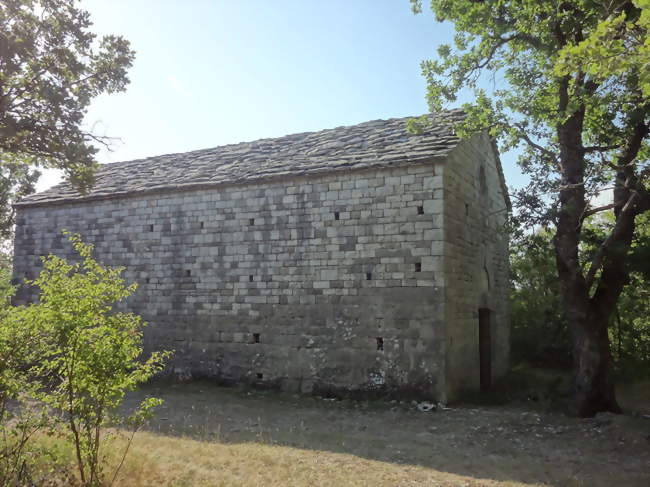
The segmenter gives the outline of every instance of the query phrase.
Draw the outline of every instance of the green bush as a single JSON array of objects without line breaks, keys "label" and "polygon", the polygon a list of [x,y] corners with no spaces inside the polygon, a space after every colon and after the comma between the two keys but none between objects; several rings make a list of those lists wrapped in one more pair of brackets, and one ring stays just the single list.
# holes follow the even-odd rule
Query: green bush
[{"label": "green bush", "polygon": [[[567,322],[562,312],[561,296],[555,267],[552,235],[544,231],[528,235],[511,246],[512,359],[515,364],[526,362],[539,366],[569,368],[572,360],[570,333]],[[619,378],[634,380],[650,377],[650,282],[650,218],[645,217],[637,222],[639,231],[630,251],[630,282],[624,287],[611,320],[609,330],[612,355]],[[604,217],[598,221],[585,226],[586,255],[598,248],[605,237],[607,227],[613,223]]]},{"label": "green bush", "polygon": [[42,408],[35,408],[30,402],[37,389],[28,372],[28,364],[36,359],[38,347],[36,337],[32,336],[32,329],[18,326],[11,319],[10,301],[15,289],[11,284],[11,260],[7,253],[0,251],[0,485],[21,485],[27,482],[29,476],[28,461],[32,454],[30,442],[31,437],[47,424],[47,416]]},{"label": "green bush", "polygon": [[511,342],[512,360],[515,364],[526,362],[541,366],[563,367],[568,368],[571,364],[571,349],[567,323],[562,311],[561,297],[555,267],[554,255],[549,233],[542,232],[527,237],[525,240],[514,243],[511,249],[511,272],[512,288],[511,292],[512,326]]},{"label": "green bush", "polygon": [[[149,379],[162,368],[168,352],[156,352],[142,362],[142,330],[145,324],[134,314],[113,311],[113,305],[131,295],[136,288],[135,284],[127,285],[121,276],[122,269],[104,267],[92,258],[92,246],[83,243],[78,235],[68,235],[71,243],[82,259],[74,265],[54,255],[43,259],[43,269],[38,278],[28,283],[41,289],[39,303],[8,309],[2,321],[0,338],[7,337],[3,342],[6,347],[16,346],[22,337],[29,337],[29,351],[17,354],[15,363],[6,363],[7,380],[2,385],[12,395],[12,384],[17,384],[28,374],[32,386],[30,393],[45,409],[52,412],[50,419],[64,428],[57,428],[74,447],[79,477],[83,485],[94,486],[108,479],[102,469],[103,451],[111,440],[107,427],[119,424],[123,420],[116,412],[126,393]],[[148,397],[126,421],[135,430],[150,415],[153,408],[162,402],[158,399]],[[15,383],[10,382],[16,373],[19,378]]]}]

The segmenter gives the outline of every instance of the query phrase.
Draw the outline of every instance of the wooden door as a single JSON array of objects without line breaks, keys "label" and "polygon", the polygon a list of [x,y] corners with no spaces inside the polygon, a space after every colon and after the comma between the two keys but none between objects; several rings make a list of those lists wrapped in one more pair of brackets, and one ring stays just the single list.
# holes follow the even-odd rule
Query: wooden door
[{"label": "wooden door", "polygon": [[491,370],[492,354],[490,326],[490,310],[486,308],[481,308],[479,311],[479,343],[480,365],[480,387],[481,391],[488,391],[491,387],[492,372]]}]

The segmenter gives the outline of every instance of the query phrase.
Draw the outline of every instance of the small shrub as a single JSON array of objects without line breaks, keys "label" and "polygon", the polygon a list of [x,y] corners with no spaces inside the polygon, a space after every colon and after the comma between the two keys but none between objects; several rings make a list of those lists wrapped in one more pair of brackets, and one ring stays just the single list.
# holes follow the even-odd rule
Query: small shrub
[{"label": "small shrub", "polygon": [[0,257],[0,485],[21,485],[30,482],[29,464],[28,459],[33,456],[30,441],[33,435],[48,424],[48,418],[44,410],[35,406],[31,400],[38,387],[31,379],[28,372],[29,364],[34,362],[38,354],[38,339],[32,335],[32,329],[13,319],[9,302],[15,289],[10,283],[11,271],[4,253]]},{"label": "small shrub", "polygon": [[[41,386],[33,395],[45,406],[58,413],[57,418],[64,427],[61,431],[73,446],[81,484],[89,486],[99,485],[106,477],[102,469],[103,452],[111,438],[106,427],[121,422],[117,410],[126,393],[146,381],[162,368],[168,352],[155,352],[145,361],[140,360],[142,353],[142,330],[145,325],[137,315],[113,311],[113,305],[135,292],[136,284],[127,285],[121,276],[122,268],[106,268],[92,258],[93,246],[83,243],[79,235],[65,233],[82,260],[74,265],[54,255],[43,259],[43,269],[38,278],[30,282],[41,290],[39,302],[28,306],[14,308],[9,311],[9,322],[20,323],[23,330],[30,330],[39,351],[38,361],[29,371]],[[154,398],[147,398],[127,421],[134,432],[162,401]]]}]

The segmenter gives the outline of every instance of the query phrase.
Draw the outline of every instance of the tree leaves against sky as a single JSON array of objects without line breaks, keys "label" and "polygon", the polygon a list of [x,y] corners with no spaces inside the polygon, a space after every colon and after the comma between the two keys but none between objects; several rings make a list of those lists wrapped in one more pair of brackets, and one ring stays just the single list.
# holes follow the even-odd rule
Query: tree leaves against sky
[{"label": "tree leaves against sky", "polygon": [[[501,150],[520,148],[519,165],[531,178],[531,184],[513,194],[525,223],[546,223],[554,219],[561,180],[558,169],[560,148],[556,128],[583,104],[586,113],[582,134],[586,159],[585,188],[588,200],[604,189],[612,187],[613,166],[640,123],[648,125],[650,80],[650,42],[648,35],[650,20],[650,0],[598,2],[587,0],[574,1],[496,0],[433,0],[430,5],[438,21],[454,21],[456,29],[454,45],[443,45],[438,48],[438,57],[421,64],[428,87],[427,98],[432,112],[456,101],[460,90],[472,90],[475,102],[463,105],[469,116],[459,128],[461,135],[486,128],[499,141]],[[646,138],[633,161],[640,184],[648,181],[650,149]],[[568,77],[568,104],[559,110],[558,87]],[[557,30],[574,36],[558,43]],[[421,10],[421,1],[411,0],[415,11]]]},{"label": "tree leaves against sky", "polygon": [[84,118],[91,101],[100,94],[123,91],[129,82],[127,72],[135,58],[128,41],[119,36],[110,35],[99,38],[91,31],[92,23],[88,13],[78,8],[76,0],[3,0],[0,4],[0,173],[0,230],[6,233],[11,227],[14,218],[9,203],[31,190],[38,176],[35,167],[57,168],[63,170],[66,177],[82,192],[87,191],[92,184],[96,161],[97,145],[107,144],[110,139],[92,133],[83,127]]}]

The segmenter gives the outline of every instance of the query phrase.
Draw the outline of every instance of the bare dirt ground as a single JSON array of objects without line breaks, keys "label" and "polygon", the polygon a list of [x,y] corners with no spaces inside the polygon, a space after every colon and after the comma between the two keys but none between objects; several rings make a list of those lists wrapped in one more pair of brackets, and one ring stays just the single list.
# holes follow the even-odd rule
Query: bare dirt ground
[{"label": "bare dirt ground", "polygon": [[[632,413],[621,415],[604,414],[592,419],[570,418],[558,412],[545,412],[531,405],[511,406],[458,406],[424,413],[411,403],[348,401],[331,400],[280,393],[217,387],[207,383],[151,385],[128,398],[127,408],[132,407],[147,394],[166,400],[149,427],[150,431],[167,436],[188,438],[228,445],[252,444],[283,445],[306,451],[345,454],[406,469],[416,467],[477,480],[453,485],[503,485],[602,486],[650,486],[650,420],[643,417],[650,412],[650,392],[645,388],[630,395],[637,402],[649,399]],[[416,482],[408,485],[443,485]],[[354,485],[367,485],[355,479]]]}]

